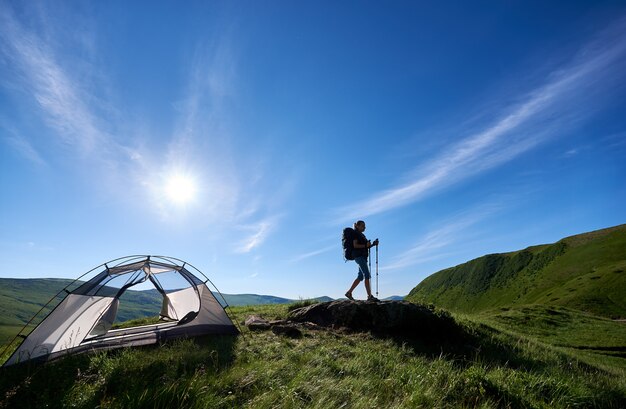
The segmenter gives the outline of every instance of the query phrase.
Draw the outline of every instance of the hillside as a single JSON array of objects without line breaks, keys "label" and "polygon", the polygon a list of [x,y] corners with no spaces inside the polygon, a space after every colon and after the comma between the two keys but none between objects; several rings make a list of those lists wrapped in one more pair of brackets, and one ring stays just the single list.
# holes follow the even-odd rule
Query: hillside
[{"label": "hillside", "polygon": [[612,318],[626,318],[626,230],[626,224],[614,227],[568,237],[553,244],[534,246],[515,252],[487,255],[454,267],[440,271],[426,278],[409,293],[407,300],[432,303],[441,307],[460,312],[478,312],[496,308],[529,304],[537,304],[561,306],[589,312],[601,316]]}]

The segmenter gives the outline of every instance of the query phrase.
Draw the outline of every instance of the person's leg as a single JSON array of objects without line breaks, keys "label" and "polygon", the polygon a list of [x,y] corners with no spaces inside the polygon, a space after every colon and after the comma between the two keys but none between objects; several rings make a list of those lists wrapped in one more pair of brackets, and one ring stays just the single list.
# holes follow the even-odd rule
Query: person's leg
[{"label": "person's leg", "polygon": [[352,294],[353,291],[358,285],[361,281],[358,277],[357,279],[355,279],[353,283],[347,293]]},{"label": "person's leg", "polygon": [[371,274],[367,262],[367,260],[364,256],[359,258],[355,259],[360,268],[360,275],[362,272],[362,277],[364,278],[364,282],[368,298],[368,300],[372,300],[376,301],[371,292]]},{"label": "person's leg", "polygon": [[352,296],[352,292],[358,285],[363,279],[363,271],[361,265],[363,263],[356,262],[359,267],[358,275],[357,277],[352,284],[350,288],[345,294],[348,299],[353,300]]},{"label": "person's leg", "polygon": [[372,296],[371,292],[371,288],[370,279],[365,279],[364,281],[366,290],[368,297],[370,297]]},{"label": "person's leg", "polygon": [[371,297],[371,287],[370,282],[371,276],[367,262],[367,259],[364,257],[358,257],[354,260],[359,266],[359,278],[365,279],[365,284],[366,290],[368,297]]}]

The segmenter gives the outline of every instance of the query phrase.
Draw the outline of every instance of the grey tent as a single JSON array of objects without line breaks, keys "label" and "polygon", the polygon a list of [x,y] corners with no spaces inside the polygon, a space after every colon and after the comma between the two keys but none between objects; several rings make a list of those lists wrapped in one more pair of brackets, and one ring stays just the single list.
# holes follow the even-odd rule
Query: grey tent
[{"label": "grey tent", "polygon": [[[165,340],[183,337],[192,337],[209,334],[238,334],[239,332],[226,312],[226,302],[219,292],[223,305],[217,299],[206,283],[216,288],[206,276],[192,266],[175,258],[158,256],[129,256],[103,264],[86,273],[59,293],[66,296],[27,336],[20,335],[24,340],[3,365],[7,366],[30,360],[50,360],[66,354],[102,349],[153,344]],[[151,284],[163,298],[159,322],[154,324],[120,329],[112,329],[121,302],[120,298],[127,289],[142,284]],[[86,282],[78,280],[92,274],[96,274]],[[203,277],[205,282],[192,273],[191,269]]]}]

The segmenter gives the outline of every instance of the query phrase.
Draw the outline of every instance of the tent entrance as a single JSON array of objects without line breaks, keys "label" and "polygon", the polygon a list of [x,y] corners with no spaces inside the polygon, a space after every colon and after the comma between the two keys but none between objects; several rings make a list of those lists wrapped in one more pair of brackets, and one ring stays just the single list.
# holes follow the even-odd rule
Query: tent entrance
[{"label": "tent entrance", "polygon": [[172,325],[188,322],[196,316],[200,309],[200,294],[192,281],[175,269],[159,268],[147,264],[141,268],[131,271],[111,274],[110,278],[103,280],[102,285],[90,289],[88,293],[97,296],[111,297],[110,305],[104,310],[89,334],[83,342],[91,342],[95,338],[117,337],[121,333],[125,334],[130,333],[130,329],[139,328],[139,332],[165,327],[165,323]]}]

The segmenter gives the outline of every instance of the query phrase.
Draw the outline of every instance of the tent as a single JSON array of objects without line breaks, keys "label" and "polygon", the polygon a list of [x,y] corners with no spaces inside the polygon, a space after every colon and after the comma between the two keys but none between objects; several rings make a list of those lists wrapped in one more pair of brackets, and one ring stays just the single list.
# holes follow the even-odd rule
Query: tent
[{"label": "tent", "polygon": [[[28,335],[22,335],[28,325],[17,335],[24,340],[2,366],[7,366],[31,360],[51,360],[68,353],[76,353],[93,350],[152,344],[166,340],[183,337],[192,337],[209,334],[230,334],[235,335],[239,333],[226,311],[227,305],[223,297],[207,277],[194,267],[175,258],[159,256],[129,256],[103,264],[89,271],[62,290],[57,295],[65,295],[62,300]],[[143,289],[147,286],[155,290],[163,297],[158,323],[127,328],[112,329],[125,291],[133,287]],[[206,283],[211,284],[224,303],[219,302]],[[203,277],[203,281],[189,271],[194,271]],[[92,279],[81,281],[94,274]]]}]

